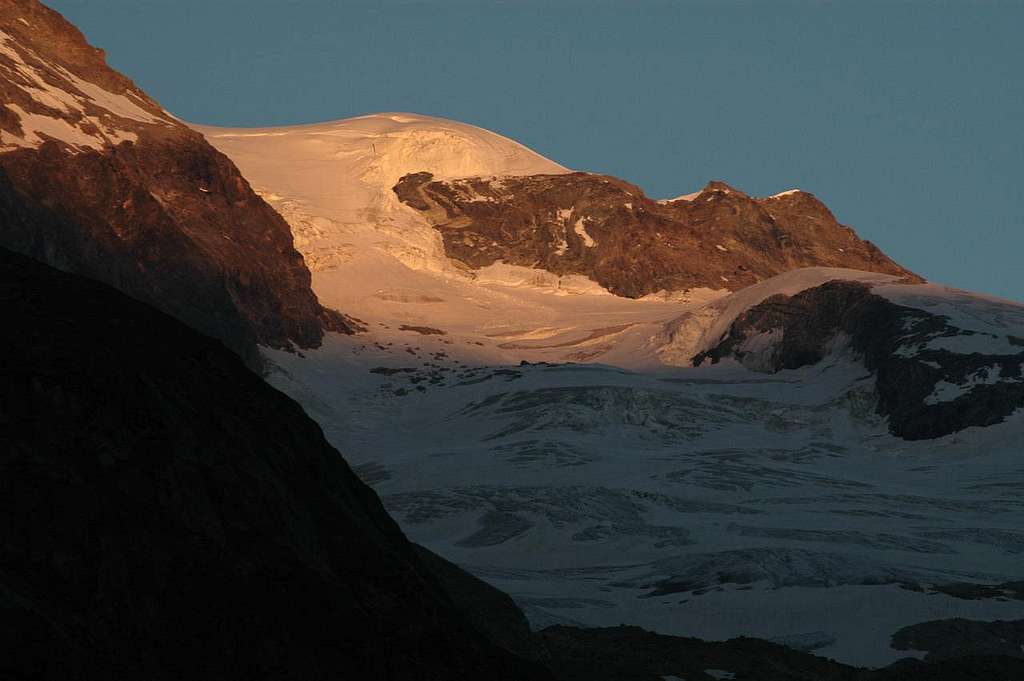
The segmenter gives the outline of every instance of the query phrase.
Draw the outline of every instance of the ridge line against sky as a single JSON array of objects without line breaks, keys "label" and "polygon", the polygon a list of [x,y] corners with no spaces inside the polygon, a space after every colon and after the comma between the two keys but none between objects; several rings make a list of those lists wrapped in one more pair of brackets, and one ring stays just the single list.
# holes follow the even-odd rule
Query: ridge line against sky
[{"label": "ridge line against sky", "polygon": [[1024,301],[1024,195],[1019,186],[1024,178],[1024,42],[1019,39],[1024,3],[994,2],[819,3],[815,2],[470,2],[466,0],[381,2],[194,0],[53,0],[47,3],[81,28],[91,42],[107,51],[109,60],[180,118],[213,125],[266,126],[317,122],[381,111],[409,111],[467,122],[505,135],[568,167],[615,175],[637,184],[655,198],[686,194],[717,178],[758,196],[798,187],[819,195],[840,218],[905,266],[935,281]]}]

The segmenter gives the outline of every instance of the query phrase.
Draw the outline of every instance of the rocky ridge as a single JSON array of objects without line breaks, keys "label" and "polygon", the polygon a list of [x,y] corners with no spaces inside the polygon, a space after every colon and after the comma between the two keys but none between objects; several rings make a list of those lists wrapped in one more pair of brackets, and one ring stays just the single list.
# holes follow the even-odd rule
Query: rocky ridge
[{"label": "rocky ridge", "polygon": [[721,182],[711,182],[695,195],[666,201],[651,200],[638,187],[611,176],[585,173],[436,180],[429,171],[405,175],[393,188],[399,199],[425,217],[442,235],[447,256],[474,270],[499,262],[546,270],[561,275],[582,273],[616,295],[634,298],[663,291],[689,290],[699,288],[737,290],[791,269],[810,266],[840,267],[892,274],[914,281],[921,279],[891,260],[873,244],[859,238],[853,230],[838,223],[826,206],[809,192],[792,191],[765,198],[754,198]]},{"label": "rocky ridge", "polygon": [[351,332],[357,326],[340,314],[322,307],[310,287],[310,274],[294,246],[288,224],[252,191],[233,163],[163,109],[132,82],[106,65],[103,52],[90,46],[78,30],[57,13],[33,0],[0,1],[0,201],[0,244],[67,270],[109,283],[132,296],[152,304],[225,343],[253,366],[260,365],[256,344],[279,348],[318,346],[325,330]]}]

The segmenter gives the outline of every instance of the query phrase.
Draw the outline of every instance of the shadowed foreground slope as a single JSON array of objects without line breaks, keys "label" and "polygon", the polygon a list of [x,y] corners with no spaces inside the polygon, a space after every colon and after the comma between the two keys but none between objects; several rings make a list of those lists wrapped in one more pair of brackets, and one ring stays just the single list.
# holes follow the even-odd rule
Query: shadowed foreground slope
[{"label": "shadowed foreground slope", "polygon": [[369,488],[361,483],[298,405],[264,383],[219,343],[110,288],[0,249],[0,294],[5,321],[0,336],[0,596],[0,678],[62,678],[484,679],[545,678],[545,674],[501,651],[472,630],[421,565],[416,554]]}]

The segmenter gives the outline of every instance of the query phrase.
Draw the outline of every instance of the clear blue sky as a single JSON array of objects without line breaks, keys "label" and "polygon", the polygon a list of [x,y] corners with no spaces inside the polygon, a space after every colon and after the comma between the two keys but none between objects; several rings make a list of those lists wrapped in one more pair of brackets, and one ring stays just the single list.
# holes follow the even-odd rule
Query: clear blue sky
[{"label": "clear blue sky", "polygon": [[303,123],[382,111],[410,111],[462,120],[503,133],[570,167],[612,174],[637,183],[656,198],[691,192],[713,177],[760,196],[798,186],[819,195],[841,219],[903,264],[936,281],[1024,301],[1024,2],[628,2],[428,0],[354,2],[311,0],[50,0],[125,72],[176,115],[196,122],[243,126]]}]

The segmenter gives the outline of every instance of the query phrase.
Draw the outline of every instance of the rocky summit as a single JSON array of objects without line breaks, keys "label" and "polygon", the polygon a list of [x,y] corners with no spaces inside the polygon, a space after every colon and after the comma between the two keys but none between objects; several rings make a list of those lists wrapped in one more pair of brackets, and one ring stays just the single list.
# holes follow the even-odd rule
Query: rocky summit
[{"label": "rocky summit", "polygon": [[734,291],[794,268],[813,266],[839,267],[894,274],[915,282],[921,279],[887,257],[873,244],[859,238],[853,230],[838,223],[826,206],[809,192],[790,191],[766,198],[754,198],[721,182],[711,182],[696,194],[660,202],[650,199],[637,186],[610,176],[586,173],[436,180],[429,171],[405,175],[393,189],[404,203],[420,212],[442,234],[447,255],[474,270],[500,262],[545,270],[561,275],[585,275],[616,295],[634,298],[658,292],[704,288]]}]

